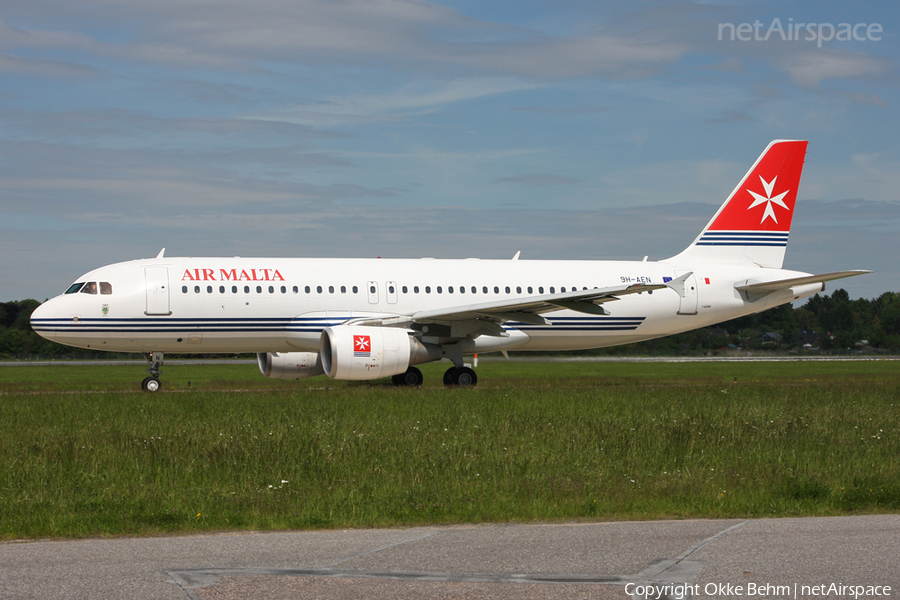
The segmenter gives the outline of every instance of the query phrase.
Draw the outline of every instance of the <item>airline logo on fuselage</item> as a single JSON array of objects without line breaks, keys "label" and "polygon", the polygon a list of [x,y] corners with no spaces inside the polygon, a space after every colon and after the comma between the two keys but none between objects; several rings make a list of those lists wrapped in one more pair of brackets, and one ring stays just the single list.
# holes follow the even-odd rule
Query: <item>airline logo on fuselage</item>
[{"label": "airline logo on fuselage", "polygon": [[193,269],[185,269],[184,273],[182,277],[182,281],[286,281],[281,273],[276,269],[265,268],[251,269],[228,269],[222,268],[218,269],[198,268]]}]

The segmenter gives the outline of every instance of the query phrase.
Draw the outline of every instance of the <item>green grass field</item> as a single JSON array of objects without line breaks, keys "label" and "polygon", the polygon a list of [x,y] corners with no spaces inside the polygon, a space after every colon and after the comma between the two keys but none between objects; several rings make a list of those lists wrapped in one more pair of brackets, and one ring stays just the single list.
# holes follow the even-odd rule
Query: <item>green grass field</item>
[{"label": "green grass field", "polygon": [[900,362],[756,363],[550,363],[482,361],[477,389],[445,389],[440,383],[445,364],[425,365],[426,387],[400,390],[386,382],[350,383],[318,378],[302,381],[266,380],[253,365],[169,366],[163,369],[164,392],[152,394],[138,392],[143,366],[0,367],[0,539],[221,530],[373,526],[500,521],[631,519],[824,515],[897,511],[900,507]]}]

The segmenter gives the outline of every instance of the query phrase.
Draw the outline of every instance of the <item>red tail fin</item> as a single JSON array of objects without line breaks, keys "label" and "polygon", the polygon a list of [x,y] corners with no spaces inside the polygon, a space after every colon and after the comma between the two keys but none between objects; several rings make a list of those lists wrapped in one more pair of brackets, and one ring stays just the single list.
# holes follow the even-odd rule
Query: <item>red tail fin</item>
[{"label": "red tail fin", "polygon": [[771,268],[781,268],[791,224],[808,141],[793,141],[777,140],[772,141],[691,246],[672,260],[749,263]]}]

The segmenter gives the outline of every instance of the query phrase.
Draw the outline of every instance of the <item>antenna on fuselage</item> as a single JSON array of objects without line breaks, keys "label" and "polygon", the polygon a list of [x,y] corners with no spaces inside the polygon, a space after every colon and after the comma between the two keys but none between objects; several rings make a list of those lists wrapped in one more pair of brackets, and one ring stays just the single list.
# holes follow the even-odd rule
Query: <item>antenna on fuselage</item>
[{"label": "antenna on fuselage", "polygon": [[160,251],[158,255],[155,257],[158,259],[164,258],[164,254],[166,249],[164,246]]},{"label": "antenna on fuselage", "polygon": [[521,253],[521,251],[517,251],[515,255],[513,256],[512,260],[518,260]]}]

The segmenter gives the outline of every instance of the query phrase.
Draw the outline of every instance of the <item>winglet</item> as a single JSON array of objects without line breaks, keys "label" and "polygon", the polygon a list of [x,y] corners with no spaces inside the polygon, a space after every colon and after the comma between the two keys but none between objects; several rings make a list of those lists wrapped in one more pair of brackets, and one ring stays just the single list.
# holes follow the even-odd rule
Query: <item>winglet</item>
[{"label": "winglet", "polygon": [[684,273],[684,274],[665,283],[666,286],[672,289],[676,292],[683,298],[686,296],[685,287],[685,283],[693,274],[692,270],[691,272]]}]

